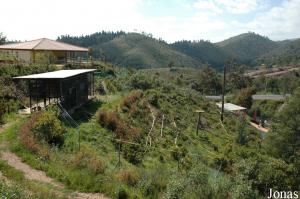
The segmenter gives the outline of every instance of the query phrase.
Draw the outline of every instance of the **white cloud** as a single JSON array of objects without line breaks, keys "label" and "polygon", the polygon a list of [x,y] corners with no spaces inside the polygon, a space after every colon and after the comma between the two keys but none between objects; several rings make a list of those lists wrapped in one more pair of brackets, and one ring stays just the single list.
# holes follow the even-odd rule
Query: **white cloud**
[{"label": "white cloud", "polygon": [[74,35],[89,34],[97,31],[106,30],[120,30],[131,31],[141,24],[142,14],[137,10],[142,2],[141,0],[130,0],[126,1],[112,0],[108,1],[102,0],[87,0],[83,1],[79,0],[25,0],[5,0],[1,2],[0,23],[0,32],[4,32],[10,39],[15,39],[26,40],[42,37],[49,37],[54,39],[61,34],[69,34]]},{"label": "white cloud", "polygon": [[261,14],[254,20],[247,24],[248,27],[262,34],[267,35],[274,39],[295,38],[300,36],[300,0],[290,0],[288,1],[284,1],[282,5],[274,7],[267,12]]},{"label": "white cloud", "polygon": [[210,0],[199,0],[193,3],[193,7],[199,10],[206,12],[210,12],[217,13],[219,14],[223,12],[223,10],[218,7],[215,3],[214,1]]},{"label": "white cloud", "polygon": [[263,2],[262,1],[256,0],[216,0],[215,2],[221,6],[223,6],[228,12],[238,14],[242,14],[249,13],[258,8],[259,4],[259,2]]},{"label": "white cloud", "polygon": [[[143,0],[129,0],[125,1],[113,0],[108,1],[100,0],[87,0],[83,1],[79,0],[25,0],[5,0],[0,3],[2,8],[0,14],[0,32],[3,32],[9,39],[28,40],[44,37],[55,38],[60,35],[65,34],[75,35],[88,34],[103,30],[110,31],[122,30],[126,31],[141,30],[151,33],[157,38],[160,37],[170,42],[185,39],[193,40],[206,39],[213,41],[219,41],[244,32],[253,31],[268,36],[272,39],[283,39],[300,37],[300,0],[286,0],[282,4],[265,11],[260,10],[258,15],[254,15],[248,14],[254,18],[243,24],[239,19],[239,15],[232,15],[237,17],[233,20],[226,19],[225,15],[232,13],[243,13],[259,9],[262,4],[255,0],[251,1],[247,0],[243,1],[239,0],[199,0],[189,6],[186,1],[177,5],[185,8],[194,9],[195,13],[184,17],[178,17],[176,14],[163,16],[145,16],[140,9],[143,4]],[[223,4],[223,8],[219,7]]]}]

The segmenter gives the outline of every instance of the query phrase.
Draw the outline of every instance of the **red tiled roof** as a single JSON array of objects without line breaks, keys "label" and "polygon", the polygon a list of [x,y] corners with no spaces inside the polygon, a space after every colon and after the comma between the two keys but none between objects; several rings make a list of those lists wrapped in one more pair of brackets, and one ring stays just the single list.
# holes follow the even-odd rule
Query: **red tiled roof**
[{"label": "red tiled roof", "polygon": [[39,39],[25,42],[9,44],[4,45],[0,45],[0,51],[1,49],[12,50],[48,50],[67,51],[76,51],[87,52],[88,50],[88,48],[79,47],[74,45],[69,44],[48,39],[46,38],[41,38],[43,39]]}]

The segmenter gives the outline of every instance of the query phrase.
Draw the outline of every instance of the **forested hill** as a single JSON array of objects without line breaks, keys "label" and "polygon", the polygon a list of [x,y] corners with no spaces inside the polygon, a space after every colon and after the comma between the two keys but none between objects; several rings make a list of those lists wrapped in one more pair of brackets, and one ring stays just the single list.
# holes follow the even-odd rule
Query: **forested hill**
[{"label": "forested hill", "polygon": [[278,43],[267,38],[254,33],[245,33],[228,39],[218,43],[217,44],[220,48],[234,55],[236,59],[240,60],[241,62],[246,63],[248,64],[252,62],[252,64],[254,60],[271,51],[278,47],[279,47],[279,43]]},{"label": "forested hill", "polygon": [[94,57],[101,58],[113,63],[119,66],[128,66],[138,68],[145,68],[168,67],[172,66],[181,67],[201,67],[203,63],[199,60],[196,60],[187,55],[175,50],[169,45],[164,41],[155,39],[149,36],[143,34],[133,33],[123,33],[125,32],[110,33],[102,32],[87,36],[75,37],[65,36],[61,36],[58,40],[74,44],[92,48],[92,53]]},{"label": "forested hill", "polygon": [[226,60],[233,58],[239,63],[253,66],[264,63],[270,65],[275,65],[296,64],[300,63],[299,51],[300,47],[300,40],[292,40],[277,42],[271,40],[266,37],[250,32],[233,37],[217,43],[212,43],[208,41],[180,41],[170,44],[160,39],[154,39],[151,35],[136,33],[127,33],[121,31],[117,32],[100,32],[89,35],[76,37],[67,35],[59,37],[57,40],[77,45],[91,48],[93,57],[104,59],[119,66],[139,68],[156,68],[177,66],[178,67],[202,67],[205,63],[215,68],[220,68]]},{"label": "forested hill", "polygon": [[196,41],[192,42],[193,41],[179,41],[172,44],[171,45],[173,48],[181,52],[186,54],[199,61],[201,61],[218,68],[222,67],[225,61],[233,57],[230,53],[222,49],[218,46],[208,41],[201,40],[197,42]]},{"label": "forested hill", "polygon": [[297,40],[291,40],[283,41],[281,42],[279,47],[273,50],[259,58],[258,63],[265,63],[271,65],[277,64],[280,65],[288,63],[289,64],[295,64],[299,63],[300,57],[300,39],[295,39]]}]

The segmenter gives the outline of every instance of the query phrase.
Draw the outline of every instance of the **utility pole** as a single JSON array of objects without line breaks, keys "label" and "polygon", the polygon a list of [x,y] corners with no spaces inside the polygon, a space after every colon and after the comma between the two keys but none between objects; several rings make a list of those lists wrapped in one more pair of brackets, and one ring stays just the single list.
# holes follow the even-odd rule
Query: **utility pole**
[{"label": "utility pole", "polygon": [[225,63],[225,64],[223,68],[223,78],[222,93],[222,101],[221,116],[221,120],[223,123],[224,115],[224,104],[225,92],[226,86],[225,88],[226,78],[226,65],[229,63]]}]

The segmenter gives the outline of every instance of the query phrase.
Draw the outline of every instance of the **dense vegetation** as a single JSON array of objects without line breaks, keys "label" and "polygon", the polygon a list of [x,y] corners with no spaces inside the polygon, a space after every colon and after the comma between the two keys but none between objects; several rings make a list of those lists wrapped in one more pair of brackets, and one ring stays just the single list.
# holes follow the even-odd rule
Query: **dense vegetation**
[{"label": "dense vegetation", "polygon": [[[78,190],[86,192],[102,192],[113,198],[189,198],[222,198],[264,198],[270,187],[276,189],[299,190],[298,142],[296,138],[292,143],[294,148],[290,150],[288,141],[281,145],[279,150],[272,148],[283,139],[292,139],[298,133],[292,129],[298,127],[297,116],[286,128],[284,121],[289,114],[300,114],[297,108],[299,102],[298,91],[279,113],[277,105],[271,106],[274,112],[268,115],[276,114],[274,130],[264,140],[257,131],[248,125],[249,118],[244,119],[227,113],[224,124],[220,124],[218,110],[214,104],[204,99],[201,94],[219,92],[222,78],[213,68],[206,68],[202,70],[181,68],[149,69],[139,71],[115,68],[113,74],[96,77],[98,91],[107,93],[79,109],[72,115],[79,127],[60,116],[59,111],[54,107],[21,120],[6,139],[10,142],[10,149],[33,167],[45,171],[48,175],[65,184],[68,190]],[[252,82],[234,70],[228,76],[228,92],[240,96],[233,99],[247,99],[250,93],[259,91],[260,87],[251,86]],[[197,115],[194,111],[199,108],[205,111],[202,115],[199,134],[196,134]],[[283,134],[279,129],[287,128]],[[215,91],[204,90],[209,87]],[[27,185],[22,185],[24,189],[28,189]],[[253,106],[250,100],[249,107]],[[275,134],[278,139],[274,139]]]},{"label": "dense vegetation", "polygon": [[264,37],[254,33],[245,33],[228,39],[218,43],[216,44],[219,46],[224,50],[231,53],[236,59],[243,63],[249,64],[261,56],[269,52],[277,47],[278,47],[278,43],[272,41],[266,37]]},{"label": "dense vegetation", "polygon": [[265,63],[269,65],[282,65],[286,64],[295,65],[299,64],[300,56],[300,39],[296,39],[296,40],[289,41],[284,41],[280,43],[280,47],[276,48],[259,58],[258,61],[260,63]]},{"label": "dense vegetation", "polygon": [[[0,182],[0,197],[39,198],[65,198],[71,192],[77,191],[86,192],[100,192],[112,198],[165,198],[169,199],[180,198],[265,198],[270,188],[277,190],[300,190],[299,136],[300,120],[300,88],[299,72],[295,71],[285,76],[280,77],[251,79],[244,75],[246,66],[232,62],[228,68],[226,82],[227,100],[249,108],[246,115],[226,113],[224,122],[220,121],[219,111],[214,102],[204,98],[205,95],[219,95],[222,89],[222,76],[216,69],[207,66],[199,68],[177,67],[175,66],[190,66],[181,63],[194,63],[193,59],[212,65],[213,58],[206,53],[201,54],[202,45],[207,47],[213,53],[221,52],[217,49],[217,45],[204,41],[196,42],[179,42],[171,46],[163,41],[144,35],[119,33],[97,33],[91,36],[73,37],[67,36],[59,38],[85,46],[96,43],[107,52],[98,51],[104,61],[98,61],[88,66],[100,70],[95,79],[97,94],[95,98],[72,114],[72,119],[63,115],[55,105],[46,110],[24,117],[13,114],[21,107],[28,103],[24,94],[27,88],[23,83],[15,84],[11,78],[15,76],[59,69],[41,59],[39,63],[34,65],[15,63],[2,63],[0,69],[0,121],[11,125],[0,134],[0,150],[6,146],[25,162],[34,168],[45,171],[47,175],[60,182],[65,186],[62,190],[26,179],[23,173],[0,161],[0,171],[10,182]],[[119,60],[118,64],[122,65],[131,64],[130,57],[141,54],[148,62],[135,62],[137,68],[150,67],[149,60],[156,61],[151,67],[160,64],[166,68],[136,70],[112,66],[106,60]],[[292,97],[280,102],[253,101],[251,95],[255,93],[291,93]],[[248,124],[254,112],[258,117],[266,119],[271,130],[268,134],[262,134]],[[199,122],[199,132],[196,133],[199,109],[203,110]],[[231,45],[241,40],[231,39],[221,45]],[[75,65],[64,65],[64,69],[79,68]],[[222,62],[223,56],[214,61],[214,66]],[[92,54],[97,52],[93,46]],[[180,54],[174,49],[180,49]],[[199,53],[193,54],[193,49]],[[125,58],[124,64],[120,58]]]},{"label": "dense vegetation", "polygon": [[208,41],[206,41],[200,40],[202,41],[193,41],[195,42],[187,41],[181,41],[171,44],[172,47],[180,52],[184,53],[195,59],[200,62],[202,61],[208,64],[217,68],[223,67],[223,66],[225,62],[233,57],[228,52],[223,50],[216,45]]},{"label": "dense vegetation", "polygon": [[271,40],[267,38],[254,33],[245,33],[228,39],[218,43],[212,43],[208,41],[179,41],[172,44],[169,44],[160,39],[154,39],[151,35],[135,33],[126,33],[122,32],[101,32],[79,37],[66,35],[58,38],[58,40],[66,42],[91,48],[91,52],[93,56],[113,63],[120,66],[139,68],[155,68],[175,66],[180,67],[198,67],[207,64],[215,68],[219,68],[224,65],[224,62],[230,59],[235,59],[238,63],[253,66],[260,64],[265,64],[269,66],[277,65],[282,66],[289,64],[299,65],[299,40],[292,40],[277,42]]},{"label": "dense vegetation", "polygon": [[75,44],[82,44],[82,46],[91,47],[93,56],[106,60],[120,66],[129,66],[137,68],[166,67],[168,67],[170,64],[179,67],[199,67],[202,65],[200,61],[195,60],[192,58],[184,54],[172,49],[168,44],[163,41],[152,38],[146,35],[135,33],[126,33],[122,32],[112,33],[107,33],[103,32],[99,33],[93,34],[89,36],[78,37],[62,36],[58,38],[61,41],[67,42]]}]

